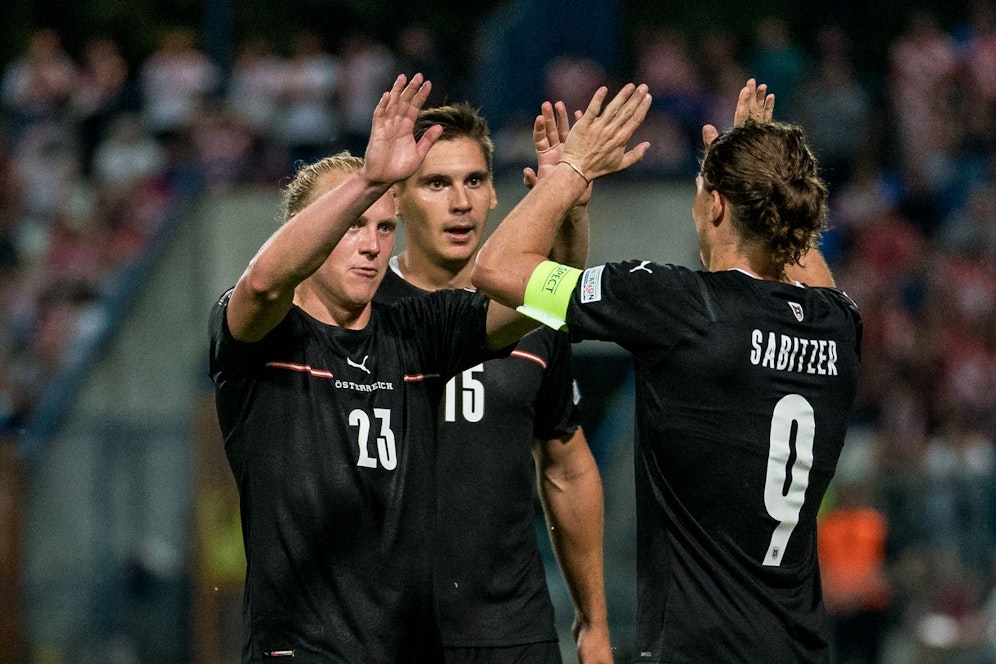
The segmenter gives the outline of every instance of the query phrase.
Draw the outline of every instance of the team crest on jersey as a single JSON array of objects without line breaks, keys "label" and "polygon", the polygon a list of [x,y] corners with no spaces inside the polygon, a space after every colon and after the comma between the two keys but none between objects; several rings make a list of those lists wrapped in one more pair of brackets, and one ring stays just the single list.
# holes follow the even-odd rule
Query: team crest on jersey
[{"label": "team crest on jersey", "polygon": [[798,303],[789,301],[788,304],[794,315],[799,322],[802,322],[804,318],[804,314],[802,306]]},{"label": "team crest on jersey", "polygon": [[604,265],[594,267],[584,270],[581,281],[581,303],[587,303],[600,301],[601,297],[601,279]]}]

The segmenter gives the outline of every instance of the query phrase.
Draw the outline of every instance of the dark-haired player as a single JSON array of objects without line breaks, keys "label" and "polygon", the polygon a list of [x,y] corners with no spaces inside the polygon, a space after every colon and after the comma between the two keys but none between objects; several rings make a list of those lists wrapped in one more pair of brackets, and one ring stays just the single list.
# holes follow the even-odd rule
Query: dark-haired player
[{"label": "dark-haired player", "polygon": [[[638,554],[638,619],[634,661],[671,663],[827,662],[828,628],[823,606],[816,546],[816,516],[842,448],[856,386],[861,332],[860,317],[852,301],[838,290],[814,243],[826,219],[827,190],[800,127],[770,121],[773,99],[751,80],[741,93],[733,128],[720,134],[711,125],[702,128],[706,145],[691,209],[705,272],[645,261],[610,263],[582,271],[547,261],[557,222],[594,178],[626,167],[642,157],[647,144],[625,151],[626,127],[650,106],[645,87],[624,87],[625,103],[600,107],[607,91],[601,89],[567,139],[559,166],[547,175],[506,218],[480,252],[472,281],[484,292],[509,306],[518,306],[555,326],[566,326],[572,338],[614,341],[634,355],[636,387],[636,478]],[[614,150],[604,150],[603,137],[618,134],[624,141]]]},{"label": "dark-haired player", "polygon": [[[508,357],[467,368],[447,384],[439,418],[439,449],[436,477],[439,518],[434,573],[442,639],[448,664],[559,664],[561,658],[552,605],[535,529],[537,492],[546,513],[551,541],[576,608],[573,630],[582,664],[612,664],[605,603],[602,558],[602,489],[597,468],[581,428],[576,386],[573,380],[570,342],[566,335],[544,327],[524,337]],[[417,139],[432,127],[442,127],[442,133],[414,174],[393,187],[397,212],[405,227],[407,246],[392,262],[374,301],[393,302],[445,289],[471,287],[470,272],[484,233],[487,216],[497,203],[492,174],[492,144],[486,120],[470,105],[463,103],[421,110],[413,130]],[[528,172],[530,180],[554,166],[559,158],[559,144],[569,130],[566,108],[546,104],[536,122],[534,135],[540,163],[538,173]],[[568,213],[560,234],[574,236],[558,259],[583,266],[587,249],[587,196]]]}]

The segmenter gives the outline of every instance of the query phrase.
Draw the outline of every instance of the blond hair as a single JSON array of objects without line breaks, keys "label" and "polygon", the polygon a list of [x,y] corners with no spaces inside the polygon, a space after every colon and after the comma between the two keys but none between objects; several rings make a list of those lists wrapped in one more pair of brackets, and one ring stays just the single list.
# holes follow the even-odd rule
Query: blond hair
[{"label": "blond hair", "polygon": [[314,201],[317,197],[315,189],[318,182],[324,175],[337,173],[345,175],[359,170],[364,164],[363,158],[355,156],[347,151],[343,151],[334,155],[326,157],[310,164],[301,164],[293,178],[284,189],[282,197],[281,209],[282,223],[286,223],[293,215],[302,210]]}]

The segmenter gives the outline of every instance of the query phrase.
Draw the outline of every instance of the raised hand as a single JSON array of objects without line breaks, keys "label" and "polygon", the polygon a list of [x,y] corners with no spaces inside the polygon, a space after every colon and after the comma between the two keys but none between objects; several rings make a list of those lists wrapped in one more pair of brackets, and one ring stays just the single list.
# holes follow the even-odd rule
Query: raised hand
[{"label": "raised hand", "polygon": [[[570,122],[565,104],[561,100],[553,104],[547,101],[541,105],[541,114],[537,116],[534,122],[533,135],[534,144],[537,155],[537,168],[526,167],[523,171],[523,183],[530,189],[561,161],[562,147],[570,132]],[[576,204],[582,205],[587,203],[591,195],[590,185]],[[582,117],[581,111],[575,111],[575,122]]]},{"label": "raised hand", "polygon": [[627,143],[645,118],[652,100],[645,83],[638,86],[630,83],[625,85],[609,103],[602,107],[609,90],[603,86],[596,92],[583,115],[575,124],[562,147],[560,162],[566,162],[589,182],[598,177],[625,169],[641,160],[649,147],[649,142],[643,142],[631,149],[626,148]]},{"label": "raised hand", "polygon": [[435,126],[426,131],[417,144],[412,133],[418,112],[427,99],[431,89],[431,82],[424,80],[422,74],[416,73],[409,82],[403,74],[398,76],[390,91],[384,93],[374,110],[371,132],[365,155],[364,175],[373,183],[388,184],[403,180],[415,172],[429,150],[442,133],[442,127]]},{"label": "raised hand", "polygon": [[774,94],[767,94],[767,84],[756,84],[755,78],[750,78],[739,93],[737,105],[734,117],[734,126],[739,126],[749,119],[761,123],[772,122],[775,99]]},{"label": "raised hand", "polygon": [[[751,77],[740,91],[734,115],[734,126],[742,125],[748,120],[764,123],[772,121],[775,98],[774,94],[767,94],[767,84],[757,84],[755,79]],[[715,126],[708,124],[703,126],[702,133],[704,145],[710,145],[720,133]]]},{"label": "raised hand", "polygon": [[537,116],[534,122],[533,135],[535,149],[537,153],[537,171],[527,167],[525,171],[534,175],[538,178],[544,175],[557,164],[560,158],[563,143],[568,137],[570,130],[570,125],[566,108],[562,101],[557,101],[554,105],[547,101],[541,105],[541,114]]}]

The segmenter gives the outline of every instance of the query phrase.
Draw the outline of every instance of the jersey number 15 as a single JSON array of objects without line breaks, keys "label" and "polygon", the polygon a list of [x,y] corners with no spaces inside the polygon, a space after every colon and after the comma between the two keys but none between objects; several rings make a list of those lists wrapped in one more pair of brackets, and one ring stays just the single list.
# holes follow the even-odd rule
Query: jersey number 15
[{"label": "jersey number 15", "polygon": [[444,397],[444,421],[449,422],[455,422],[457,418],[457,404],[459,391],[461,410],[464,420],[472,423],[481,421],[484,415],[484,384],[473,375],[477,373],[483,373],[484,365],[480,364],[458,374],[446,383]]}]

